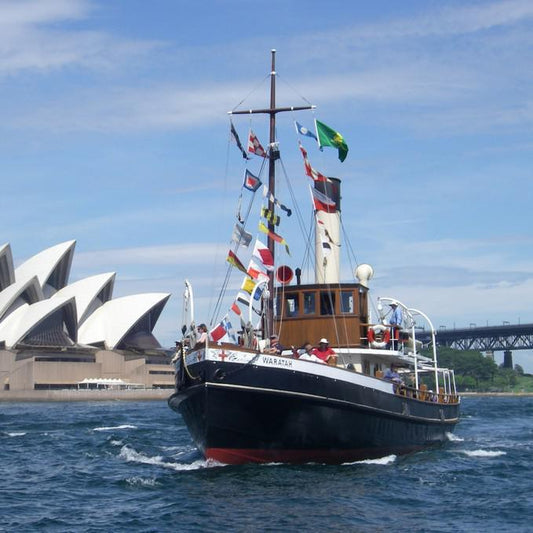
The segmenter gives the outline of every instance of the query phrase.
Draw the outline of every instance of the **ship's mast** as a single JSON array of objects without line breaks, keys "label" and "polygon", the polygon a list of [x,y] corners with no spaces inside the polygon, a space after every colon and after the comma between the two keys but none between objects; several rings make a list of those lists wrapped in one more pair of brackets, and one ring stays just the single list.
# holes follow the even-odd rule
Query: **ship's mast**
[{"label": "ship's mast", "polygon": [[[276,176],[275,171],[275,163],[279,156],[279,150],[276,144],[276,117],[277,113],[281,112],[313,109],[315,106],[284,107],[276,108],[276,81],[275,58],[276,50],[272,48],[271,53],[270,94],[270,107],[265,109],[261,109],[241,111],[233,111],[229,114],[268,114],[270,118],[269,123],[269,147],[268,151],[269,165],[269,209],[273,214],[275,211],[275,205],[274,201],[275,195]],[[267,308],[266,317],[267,330],[271,331],[270,329],[273,323],[273,307],[270,303]],[[269,274],[268,290],[270,295],[274,296],[274,274]],[[267,242],[267,245],[274,258],[275,255],[275,242],[269,234]],[[269,220],[268,225],[269,231],[273,233],[275,229],[273,222]]]}]

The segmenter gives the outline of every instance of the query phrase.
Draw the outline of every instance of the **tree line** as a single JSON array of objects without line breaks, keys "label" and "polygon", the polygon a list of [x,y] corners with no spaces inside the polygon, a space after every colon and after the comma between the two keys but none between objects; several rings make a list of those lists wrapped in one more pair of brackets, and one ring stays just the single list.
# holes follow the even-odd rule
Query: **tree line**
[{"label": "tree line", "polygon": [[466,351],[456,350],[441,346],[438,353],[439,366],[453,369],[455,373],[456,385],[459,392],[471,391],[484,392],[512,391],[517,387],[533,390],[533,376],[524,374],[523,368],[519,365],[515,365],[513,369],[500,367],[491,357],[485,356],[480,352],[471,350]]}]

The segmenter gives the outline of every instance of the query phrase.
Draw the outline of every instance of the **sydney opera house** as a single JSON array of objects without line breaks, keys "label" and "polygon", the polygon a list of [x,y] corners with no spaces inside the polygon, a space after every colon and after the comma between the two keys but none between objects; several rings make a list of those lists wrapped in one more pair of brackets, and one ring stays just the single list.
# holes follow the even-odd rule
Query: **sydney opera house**
[{"label": "sydney opera house", "polygon": [[165,293],[149,293],[113,298],[115,272],[94,275],[69,284],[69,277],[76,241],[68,241],[49,248],[33,256],[15,268],[10,244],[0,245],[0,386],[5,390],[42,390],[91,388],[119,384],[124,387],[169,388],[173,387],[173,372],[168,352],[162,348],[153,334],[153,329],[171,294]]}]

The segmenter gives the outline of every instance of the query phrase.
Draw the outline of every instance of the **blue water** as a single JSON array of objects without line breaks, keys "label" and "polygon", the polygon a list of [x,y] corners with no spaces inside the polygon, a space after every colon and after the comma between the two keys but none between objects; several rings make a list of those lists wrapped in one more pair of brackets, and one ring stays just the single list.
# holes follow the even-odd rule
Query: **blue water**
[{"label": "blue water", "polygon": [[533,526],[533,398],[481,398],[463,398],[462,420],[444,447],[400,458],[392,456],[377,460],[337,466],[307,465],[226,466],[204,461],[192,444],[181,419],[162,402],[26,403],[0,403],[0,531],[261,531],[434,531],[531,531]]}]

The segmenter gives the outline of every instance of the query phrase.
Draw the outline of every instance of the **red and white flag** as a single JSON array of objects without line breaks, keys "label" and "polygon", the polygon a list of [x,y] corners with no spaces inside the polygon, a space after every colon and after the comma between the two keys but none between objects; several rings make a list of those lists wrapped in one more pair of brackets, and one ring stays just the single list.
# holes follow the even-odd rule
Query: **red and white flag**
[{"label": "red and white flag", "polygon": [[304,161],[305,173],[315,181],[325,182],[329,182],[330,180],[312,167],[307,157],[307,152],[299,142],[299,147],[302,153]]},{"label": "red and white flag", "polygon": [[261,157],[267,157],[266,152],[260,143],[254,132],[250,129],[248,141],[248,152],[253,153]]},{"label": "red and white flag", "polygon": [[274,270],[274,260],[272,254],[268,248],[268,247],[258,240],[256,240],[253,251],[252,255],[260,260],[261,264],[263,265],[265,269],[270,271]]},{"label": "red and white flag", "polygon": [[315,208],[318,211],[323,211],[329,213],[336,213],[336,205],[335,201],[330,198],[325,194],[321,192],[314,188],[311,189]]},{"label": "red and white flag", "polygon": [[214,329],[210,331],[210,335],[211,339],[215,342],[217,342],[225,336],[227,332],[223,322],[220,322]]},{"label": "red and white flag", "polygon": [[249,276],[258,282],[266,281],[267,283],[269,280],[268,274],[262,271],[259,265],[258,265],[251,259],[248,266],[247,273]]}]

